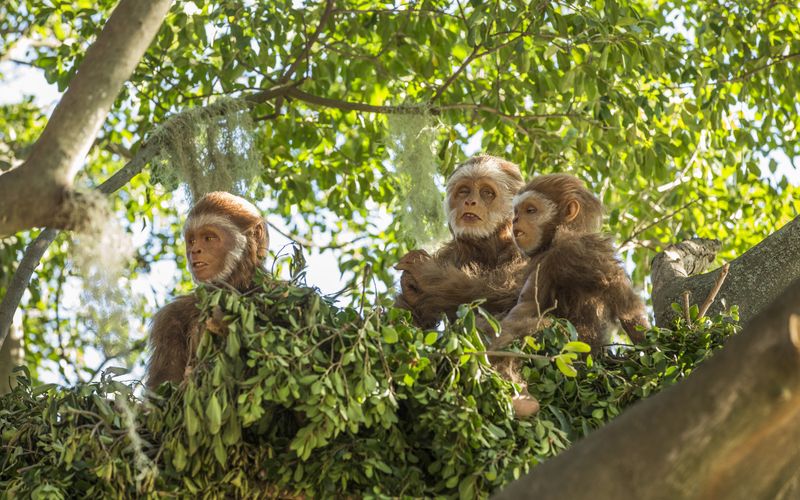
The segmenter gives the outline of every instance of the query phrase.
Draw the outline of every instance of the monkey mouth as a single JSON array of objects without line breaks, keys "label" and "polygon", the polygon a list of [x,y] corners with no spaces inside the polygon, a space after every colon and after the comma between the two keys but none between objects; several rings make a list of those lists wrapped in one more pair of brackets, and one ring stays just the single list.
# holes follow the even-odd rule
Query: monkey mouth
[{"label": "monkey mouth", "polygon": [[482,219],[477,215],[471,212],[466,212],[462,215],[461,219],[468,222],[481,221]]},{"label": "monkey mouth", "polygon": [[200,261],[196,261],[198,262],[193,262],[191,265],[192,269],[197,270],[202,269],[209,266],[208,265],[207,263]]},{"label": "monkey mouth", "polygon": [[513,233],[514,238],[518,238],[526,233],[523,231],[519,229],[515,229],[514,228]]}]

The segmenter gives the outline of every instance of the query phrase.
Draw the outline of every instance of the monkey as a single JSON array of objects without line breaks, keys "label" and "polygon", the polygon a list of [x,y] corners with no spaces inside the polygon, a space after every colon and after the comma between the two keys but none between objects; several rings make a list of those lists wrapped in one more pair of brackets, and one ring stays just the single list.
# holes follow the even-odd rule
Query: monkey
[{"label": "monkey", "polygon": [[[445,205],[449,228],[453,238],[432,255],[422,250],[413,250],[401,258],[395,268],[402,271],[400,282],[402,292],[396,297],[395,306],[411,311],[414,323],[421,328],[434,328],[443,314],[452,320],[459,305],[484,298],[483,308],[496,315],[502,315],[515,306],[524,278],[525,259],[514,243],[512,232],[512,198],[523,185],[522,175],[518,166],[501,158],[488,155],[478,155],[459,165],[447,181]],[[524,389],[512,399],[516,416],[522,419],[539,411],[539,402]],[[499,361],[496,366],[503,375],[515,382],[520,382],[512,366]]]},{"label": "monkey", "polygon": [[[253,286],[253,277],[258,270],[263,270],[269,242],[269,236],[265,220],[254,205],[242,198],[226,192],[212,192],[203,196],[191,209],[184,224],[183,234],[189,270],[195,282],[228,287],[244,293]],[[201,312],[195,294],[189,294],[177,298],[159,310],[155,315],[151,325],[149,337],[152,354],[148,363],[146,384],[149,389],[154,389],[164,381],[179,383],[184,377],[196,348],[202,330],[199,320]]]},{"label": "monkey", "polygon": [[567,174],[551,174],[535,177],[514,197],[512,226],[515,243],[529,259],[526,270],[527,276],[517,303],[501,321],[501,334],[492,341],[492,349],[499,349],[516,339],[531,333],[531,328],[541,321],[540,314],[550,310],[553,316],[567,319],[575,326],[580,340],[589,344],[594,352],[598,352],[607,341],[610,328],[618,320],[633,342],[641,342],[645,337],[637,327],[650,328],[642,299],[634,292],[630,281],[617,258],[610,238],[600,232],[603,208],[599,199],[587,189],[578,178]]},{"label": "monkey", "polygon": [[524,184],[518,165],[497,157],[483,154],[475,156],[458,166],[446,182],[445,207],[452,239],[431,255],[423,250],[412,250],[399,260],[395,268],[401,271],[400,290],[394,306],[411,311],[414,324],[422,328],[434,328],[444,314],[452,320],[459,305],[485,298],[483,307],[493,313],[507,312],[515,305],[522,283],[519,279],[526,260],[514,244],[511,226],[513,196]]}]

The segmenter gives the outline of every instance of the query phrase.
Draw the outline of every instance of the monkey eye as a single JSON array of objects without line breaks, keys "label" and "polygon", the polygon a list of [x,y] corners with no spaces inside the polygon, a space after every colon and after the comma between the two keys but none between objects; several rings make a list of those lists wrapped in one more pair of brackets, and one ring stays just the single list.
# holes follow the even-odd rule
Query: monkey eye
[{"label": "monkey eye", "polygon": [[489,189],[485,189],[482,191],[482,195],[486,197],[493,198],[495,197],[495,193],[491,190]]},{"label": "monkey eye", "polygon": [[460,195],[465,195],[469,194],[469,189],[465,187],[460,189],[459,188],[458,193]]},{"label": "monkey eye", "polygon": [[537,212],[537,208],[535,207],[528,207],[527,209],[527,213],[532,214]]}]

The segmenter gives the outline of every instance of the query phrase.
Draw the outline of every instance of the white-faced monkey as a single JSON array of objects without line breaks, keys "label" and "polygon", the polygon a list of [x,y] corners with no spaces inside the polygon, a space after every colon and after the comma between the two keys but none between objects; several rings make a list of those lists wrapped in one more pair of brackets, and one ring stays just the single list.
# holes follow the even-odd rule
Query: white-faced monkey
[{"label": "white-faced monkey", "polygon": [[395,267],[403,272],[401,276],[401,293],[397,296],[395,305],[411,311],[415,324],[426,329],[435,326],[444,314],[452,318],[459,305],[479,299],[487,299],[483,306],[492,313],[506,312],[514,306],[519,292],[521,271],[525,262],[514,243],[511,228],[513,196],[523,184],[521,173],[515,164],[494,156],[478,155],[460,165],[449,178],[446,185],[446,208],[452,239],[431,255],[421,250],[414,250],[405,255]]},{"label": "white-faced monkey", "polygon": [[538,320],[538,315],[549,309],[553,316],[568,319],[575,327],[581,340],[590,344],[595,352],[607,341],[609,331],[618,319],[623,328],[634,341],[641,341],[644,335],[637,327],[647,328],[649,324],[643,302],[633,289],[629,280],[617,259],[610,239],[599,232],[603,205],[576,177],[565,174],[551,174],[536,177],[525,186],[514,199],[513,233],[517,245],[529,258],[526,281],[517,304],[501,322],[502,333],[493,343],[493,348],[497,349],[520,337],[530,333],[531,320]]},{"label": "white-faced monkey", "polygon": [[[262,266],[267,253],[269,239],[265,221],[255,206],[242,198],[225,192],[213,192],[205,195],[192,208],[185,223],[183,232],[189,269],[196,282],[229,286],[243,293],[253,286],[253,275]],[[180,382],[183,378],[202,331],[198,321],[200,313],[195,294],[179,297],[159,310],[154,317],[150,331],[150,344],[152,352],[147,371],[147,386],[152,389],[165,381]]]}]

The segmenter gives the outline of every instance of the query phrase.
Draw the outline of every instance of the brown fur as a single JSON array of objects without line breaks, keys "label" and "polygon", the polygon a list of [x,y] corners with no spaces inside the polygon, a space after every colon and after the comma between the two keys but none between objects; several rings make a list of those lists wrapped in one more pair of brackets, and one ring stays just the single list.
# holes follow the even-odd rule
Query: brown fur
[{"label": "brown fur", "polygon": [[[197,297],[193,294],[179,297],[159,310],[154,317],[150,330],[150,343],[152,354],[148,364],[146,385],[152,390],[166,380],[177,383],[182,381],[196,349],[202,329],[198,322],[200,314],[197,304]],[[241,293],[248,291],[253,287],[253,278],[257,270],[262,267],[267,253],[268,237],[264,220],[254,212],[254,207],[242,199],[228,193],[217,192],[208,194],[198,202],[189,214],[189,218],[208,213],[223,215],[239,228],[247,239],[246,248],[242,259],[237,262],[233,271],[226,283]]]},{"label": "brown fur", "polygon": [[395,306],[411,310],[415,324],[423,328],[434,328],[443,313],[452,320],[459,306],[480,299],[486,299],[482,306],[494,315],[509,311],[515,304],[524,281],[526,261],[513,244],[510,234],[510,223],[491,237],[479,240],[453,239],[432,256],[418,263],[413,273],[404,272],[400,282],[404,291],[397,296]]},{"label": "brown fur", "polygon": [[200,314],[195,295],[191,294],[177,298],[159,310],[153,318],[150,334],[150,344],[152,348],[152,355],[148,364],[147,385],[151,389],[166,381],[178,382],[183,379],[190,357],[199,339],[200,330],[198,322]]},{"label": "brown fur", "polygon": [[[546,236],[537,249],[527,249],[530,260],[526,270],[527,278],[517,305],[501,323],[503,332],[493,343],[493,348],[500,348],[517,338],[528,335],[534,319],[538,322],[538,314],[550,309],[554,316],[568,319],[575,326],[581,340],[587,342],[596,350],[606,342],[609,329],[617,319],[634,342],[642,340],[642,333],[636,330],[636,326],[649,326],[643,302],[633,290],[630,281],[616,258],[611,239],[597,232],[602,205],[577,178],[561,174],[534,179],[523,191],[538,191],[546,196],[559,207],[554,220],[539,222],[539,228]],[[572,224],[563,223],[567,200],[578,200],[581,205],[579,215]]]}]

